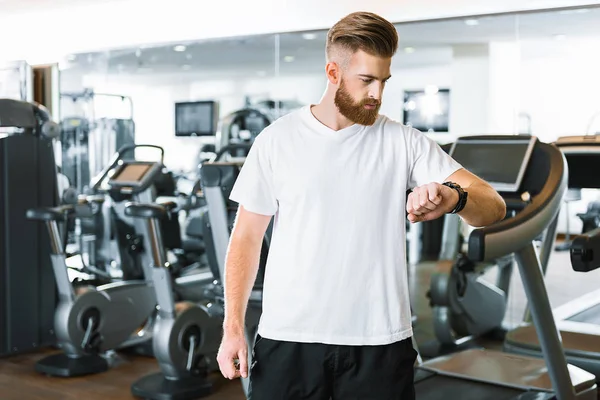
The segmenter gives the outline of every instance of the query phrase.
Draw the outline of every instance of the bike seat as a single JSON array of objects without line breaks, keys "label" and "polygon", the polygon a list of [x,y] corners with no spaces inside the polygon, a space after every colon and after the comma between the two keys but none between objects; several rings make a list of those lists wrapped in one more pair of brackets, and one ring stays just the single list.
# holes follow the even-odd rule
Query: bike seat
[{"label": "bike seat", "polygon": [[164,219],[167,215],[166,209],[162,205],[152,204],[128,203],[125,208],[125,214],[132,217],[149,219],[153,218],[158,219]]}]

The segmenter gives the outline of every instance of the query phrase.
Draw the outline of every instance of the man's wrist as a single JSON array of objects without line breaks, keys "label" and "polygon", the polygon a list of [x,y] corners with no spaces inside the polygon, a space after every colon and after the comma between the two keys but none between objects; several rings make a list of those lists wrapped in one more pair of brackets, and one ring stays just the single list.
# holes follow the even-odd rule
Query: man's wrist
[{"label": "man's wrist", "polygon": [[461,186],[453,182],[444,182],[442,185],[447,187],[455,193],[453,197],[453,201],[450,202],[449,209],[446,213],[459,213],[463,210],[466,205],[468,194],[467,192],[463,190]]},{"label": "man's wrist", "polygon": [[243,335],[244,333],[244,321],[234,320],[229,321],[225,320],[223,325],[224,333],[230,335]]}]

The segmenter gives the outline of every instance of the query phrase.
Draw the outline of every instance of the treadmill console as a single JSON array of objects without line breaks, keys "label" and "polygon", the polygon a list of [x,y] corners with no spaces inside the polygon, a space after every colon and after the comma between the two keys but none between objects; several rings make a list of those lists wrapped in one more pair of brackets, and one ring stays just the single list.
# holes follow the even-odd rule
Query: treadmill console
[{"label": "treadmill console", "polygon": [[108,182],[109,187],[114,191],[119,191],[123,193],[137,193],[146,189],[151,185],[155,178],[160,172],[162,168],[162,164],[158,162],[136,161],[124,161],[115,169],[114,173],[110,178]]},{"label": "treadmill console", "polygon": [[517,192],[520,187],[535,144],[536,138],[531,136],[519,137],[506,136],[506,138],[493,137],[487,138],[478,137],[473,139],[469,138],[459,138],[450,149],[449,155],[471,172],[488,182],[499,192]]},{"label": "treadmill console", "polygon": [[487,182],[503,196],[508,210],[518,212],[524,209],[531,201],[531,195],[526,192],[521,193],[520,190],[537,138],[533,136],[510,136],[483,136],[459,138],[452,146],[449,151],[449,155],[462,165],[466,169],[473,173]]}]

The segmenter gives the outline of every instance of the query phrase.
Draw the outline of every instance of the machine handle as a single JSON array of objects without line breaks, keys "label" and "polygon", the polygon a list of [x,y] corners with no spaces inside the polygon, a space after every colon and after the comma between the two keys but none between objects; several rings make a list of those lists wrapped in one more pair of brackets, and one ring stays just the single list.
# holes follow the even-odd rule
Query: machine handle
[{"label": "machine handle", "polygon": [[152,148],[159,150],[161,153],[161,158],[160,160],[162,164],[164,160],[164,148],[160,146],[156,145],[148,144],[134,144],[132,145],[126,145],[122,147],[118,150],[116,154],[119,158],[119,159],[125,154],[131,151],[141,147]]},{"label": "machine handle", "polygon": [[594,270],[600,268],[600,228],[591,231],[577,236],[571,244],[570,253],[571,264],[574,271],[581,272],[589,272]]}]

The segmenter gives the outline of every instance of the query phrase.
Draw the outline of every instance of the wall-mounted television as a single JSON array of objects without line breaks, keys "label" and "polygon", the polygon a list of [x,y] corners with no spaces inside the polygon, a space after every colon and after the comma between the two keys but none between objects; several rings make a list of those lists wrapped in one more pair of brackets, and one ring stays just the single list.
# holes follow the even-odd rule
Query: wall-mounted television
[{"label": "wall-mounted television", "polygon": [[179,102],[175,103],[175,132],[176,136],[212,136],[216,134],[219,115],[219,109],[217,101],[195,101],[191,102]]},{"label": "wall-mounted television", "polygon": [[428,87],[423,90],[408,90],[404,92],[403,115],[404,124],[410,126],[423,132],[448,132],[449,128],[449,113],[450,93],[450,89],[439,89],[436,87]]}]

